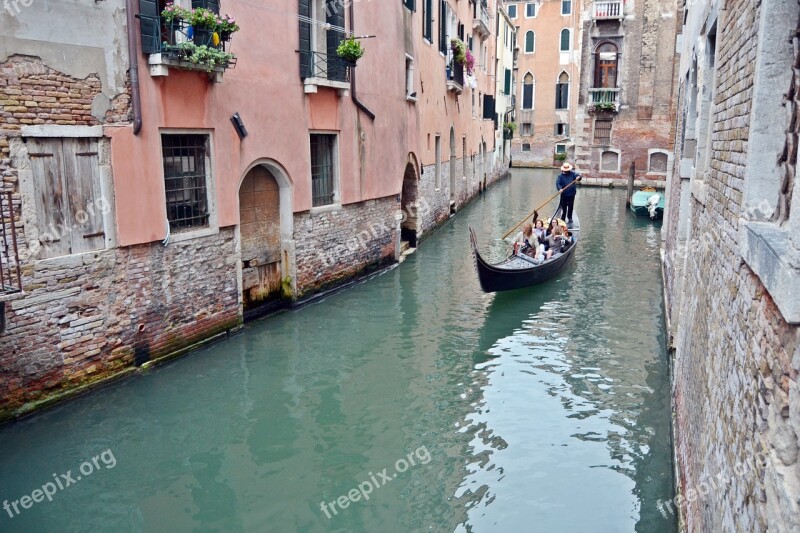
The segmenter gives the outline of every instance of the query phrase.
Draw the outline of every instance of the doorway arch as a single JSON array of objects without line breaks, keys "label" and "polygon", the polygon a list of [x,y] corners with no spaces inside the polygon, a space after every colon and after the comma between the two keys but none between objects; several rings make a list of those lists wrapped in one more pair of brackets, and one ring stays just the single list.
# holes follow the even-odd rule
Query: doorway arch
[{"label": "doorway arch", "polygon": [[417,160],[413,153],[409,153],[403,179],[401,199],[401,206],[402,212],[400,238],[402,248],[402,243],[407,242],[409,247],[414,248],[417,246],[417,239],[419,228],[418,209],[417,202],[418,198],[419,176]]},{"label": "doorway arch", "polygon": [[237,244],[240,256],[239,275],[241,304],[245,319],[254,318],[284,305],[287,299],[291,299],[295,291],[292,196],[291,184],[283,168],[275,162],[267,159],[254,162],[245,173],[239,184],[239,220]]}]

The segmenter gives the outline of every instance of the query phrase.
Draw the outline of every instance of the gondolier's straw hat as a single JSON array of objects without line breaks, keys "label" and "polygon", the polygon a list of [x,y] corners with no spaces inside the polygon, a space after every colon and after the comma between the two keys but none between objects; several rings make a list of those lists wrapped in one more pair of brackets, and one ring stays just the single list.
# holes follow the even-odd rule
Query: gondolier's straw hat
[{"label": "gondolier's straw hat", "polygon": [[564,163],[561,168],[561,170],[567,172],[572,170],[573,169],[572,165],[568,163]]}]

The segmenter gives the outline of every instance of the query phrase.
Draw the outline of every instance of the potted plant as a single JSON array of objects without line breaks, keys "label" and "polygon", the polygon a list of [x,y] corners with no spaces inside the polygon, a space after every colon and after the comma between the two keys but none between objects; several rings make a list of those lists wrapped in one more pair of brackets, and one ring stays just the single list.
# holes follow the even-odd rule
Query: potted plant
[{"label": "potted plant", "polygon": [[617,109],[616,104],[611,102],[596,102],[588,107],[589,114],[603,113],[605,112],[616,113]]},{"label": "potted plant", "polygon": [[167,3],[161,13],[161,19],[164,25],[169,45],[176,44],[175,34],[182,27],[182,23],[190,18],[191,14],[191,11],[173,3]]},{"label": "potted plant", "polygon": [[212,37],[217,27],[218,22],[217,15],[211,10],[204,8],[197,8],[192,10],[189,19],[192,29],[192,38],[194,43],[199,46],[212,44]]},{"label": "potted plant", "polygon": [[514,131],[516,130],[517,126],[515,122],[506,122],[503,126],[504,136],[504,140],[509,140],[513,138]]},{"label": "potted plant", "polygon": [[365,50],[360,41],[356,40],[354,36],[350,36],[350,37],[342,41],[337,48],[337,55],[346,62],[349,66],[354,67],[359,59],[364,56]]},{"label": "potted plant", "polygon": [[467,62],[467,51],[466,46],[464,42],[457,38],[453,38],[451,41],[451,48],[453,52],[453,61],[461,65],[465,65]]},{"label": "potted plant", "polygon": [[556,162],[556,166],[558,166],[558,163],[562,163],[567,160],[567,156],[566,152],[562,152],[564,153],[555,153],[554,156],[554,161]]},{"label": "potted plant", "polygon": [[239,30],[240,28],[236,22],[235,18],[228,15],[224,15],[218,19],[218,24],[217,29],[219,33],[220,39],[225,42],[229,41],[232,34]]},{"label": "potted plant", "polygon": [[470,77],[473,73],[475,65],[475,58],[468,48],[466,51],[466,61],[465,65],[468,77],[469,75]]}]

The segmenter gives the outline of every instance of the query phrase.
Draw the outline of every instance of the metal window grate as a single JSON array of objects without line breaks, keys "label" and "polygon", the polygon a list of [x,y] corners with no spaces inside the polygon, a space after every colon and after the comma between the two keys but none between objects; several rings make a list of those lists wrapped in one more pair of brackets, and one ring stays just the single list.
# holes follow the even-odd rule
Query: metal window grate
[{"label": "metal window grate", "polygon": [[207,196],[207,180],[206,161],[208,150],[208,136],[199,134],[183,134],[179,135],[165,134],[162,138],[162,144],[166,197],[167,212],[171,230],[178,230],[184,228],[203,227],[208,225],[209,219]]},{"label": "metal window grate", "polygon": [[609,145],[611,142],[611,138],[612,120],[600,119],[595,119],[594,139],[594,143],[597,144]]},{"label": "metal window grate", "polygon": [[334,200],[334,184],[335,160],[334,156],[335,142],[335,135],[327,134],[311,134],[310,139],[311,153],[312,189],[313,207],[332,204]]},{"label": "metal window grate", "polygon": [[12,191],[0,193],[0,294],[22,292],[22,287],[19,254],[16,231],[16,215],[14,211]]}]

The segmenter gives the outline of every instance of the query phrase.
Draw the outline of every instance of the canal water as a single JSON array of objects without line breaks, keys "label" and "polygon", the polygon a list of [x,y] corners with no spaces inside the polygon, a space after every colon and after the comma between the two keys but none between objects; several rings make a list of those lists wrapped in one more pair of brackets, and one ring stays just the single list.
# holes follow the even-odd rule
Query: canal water
[{"label": "canal water", "polygon": [[625,209],[623,190],[581,188],[576,204],[583,228],[574,263],[563,276],[536,288],[501,294],[483,294],[479,288],[468,243],[468,226],[475,228],[482,251],[497,260],[507,247],[496,239],[555,188],[550,171],[517,171],[450,220],[400,266],[302,309],[249,324],[243,334],[158,369],[0,429],[0,500],[21,502],[0,512],[0,531],[445,531],[604,531],[675,531],[675,519],[656,505],[672,495],[669,391],[658,256],[660,231],[648,221],[635,220]]}]

